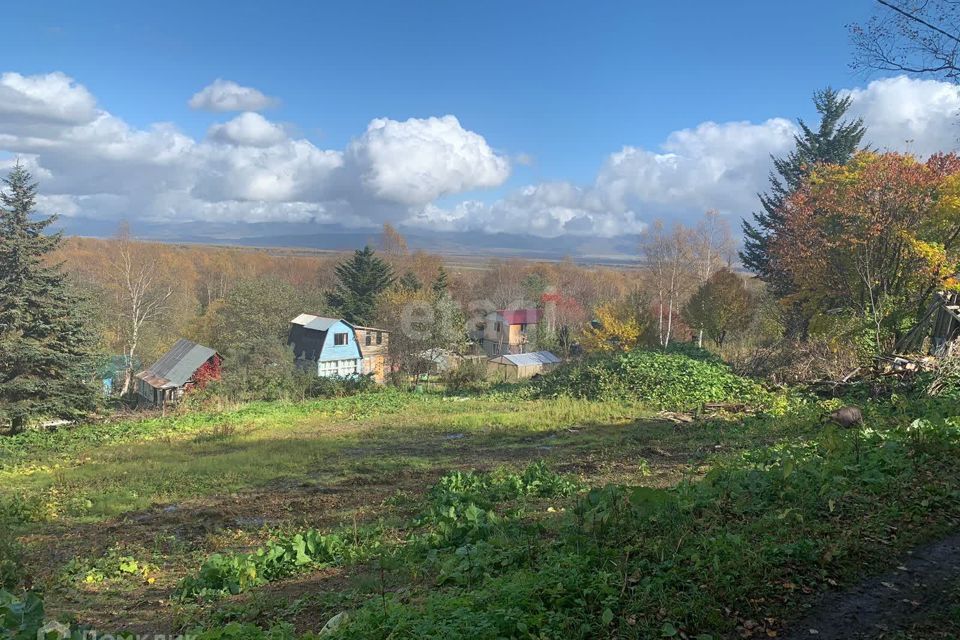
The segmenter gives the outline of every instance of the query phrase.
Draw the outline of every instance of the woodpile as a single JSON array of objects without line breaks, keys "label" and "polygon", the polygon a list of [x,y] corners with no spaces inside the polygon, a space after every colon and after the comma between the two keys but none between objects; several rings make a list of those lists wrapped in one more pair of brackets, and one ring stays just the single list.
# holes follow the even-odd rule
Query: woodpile
[{"label": "woodpile", "polygon": [[933,356],[892,355],[876,357],[872,366],[857,367],[838,380],[818,380],[807,383],[807,388],[820,395],[839,396],[856,388],[871,390],[874,395],[898,387],[911,387],[920,372],[937,370],[938,358]]}]

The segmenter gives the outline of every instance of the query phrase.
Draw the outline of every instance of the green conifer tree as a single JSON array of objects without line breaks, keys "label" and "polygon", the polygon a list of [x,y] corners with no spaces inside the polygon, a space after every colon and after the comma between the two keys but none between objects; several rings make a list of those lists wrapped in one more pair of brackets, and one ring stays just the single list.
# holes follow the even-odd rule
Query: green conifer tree
[{"label": "green conifer tree", "polygon": [[[820,116],[820,123],[816,131],[799,119],[800,132],[795,138],[795,149],[785,157],[774,159],[774,170],[770,175],[770,190],[760,195],[761,211],[753,213],[753,221],[745,220],[743,224],[744,247],[739,255],[744,266],[769,285],[771,292],[780,299],[794,292],[794,287],[788,275],[780,270],[772,263],[770,253],[771,241],[780,233],[784,223],[783,205],[793,192],[797,190],[817,164],[846,164],[859,149],[866,130],[861,119],[843,120],[851,104],[850,96],[841,97],[837,91],[828,88],[814,93],[814,105]],[[801,337],[805,335],[808,321],[801,309],[792,309],[785,327],[786,334]]]},{"label": "green conifer tree", "polygon": [[49,265],[50,254],[61,244],[61,234],[46,234],[45,230],[54,222],[56,216],[38,217],[34,216],[37,188],[28,171],[18,164],[4,181],[5,188],[0,193],[0,421],[8,424],[12,433],[20,432],[32,419],[57,417],[72,419],[93,408],[95,399],[93,347],[95,339],[86,326],[82,301],[70,288],[60,267]]},{"label": "green conifer tree", "polygon": [[335,270],[338,282],[334,290],[327,293],[327,302],[332,309],[343,318],[356,325],[368,325],[373,323],[379,296],[392,285],[396,278],[390,265],[376,255],[373,249],[366,245],[362,250],[356,250],[352,258],[338,265]]},{"label": "green conifer tree", "polygon": [[423,287],[417,275],[411,271],[407,271],[397,282],[397,286],[404,290],[412,292],[417,292]]},{"label": "green conifer tree", "polygon": [[431,286],[435,298],[440,298],[449,293],[449,286],[448,275],[442,265],[438,269],[437,275]]}]

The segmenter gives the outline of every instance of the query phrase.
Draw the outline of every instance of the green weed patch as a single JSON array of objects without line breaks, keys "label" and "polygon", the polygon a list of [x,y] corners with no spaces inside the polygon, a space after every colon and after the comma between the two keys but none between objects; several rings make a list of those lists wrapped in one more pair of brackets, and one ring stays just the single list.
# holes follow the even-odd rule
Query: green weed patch
[{"label": "green weed patch", "polygon": [[537,462],[518,474],[501,469],[490,473],[453,472],[441,478],[429,493],[424,513],[409,526],[407,540],[398,544],[385,541],[377,528],[364,528],[351,532],[326,534],[312,530],[272,541],[249,554],[215,554],[205,561],[196,575],[186,578],[176,591],[180,599],[192,599],[242,593],[254,587],[307,570],[325,566],[355,564],[399,552],[422,559],[427,551],[446,548],[487,538],[502,522],[492,509],[497,503],[529,497],[551,497],[571,495],[579,486],[567,477],[551,472],[542,462]]},{"label": "green weed patch", "polygon": [[346,564],[368,559],[379,546],[378,542],[367,538],[363,542],[349,541],[336,534],[324,534],[313,530],[272,541],[254,552],[246,554],[214,554],[205,561],[196,575],[186,578],[177,589],[177,596],[183,599],[221,596],[227,594],[238,594],[256,586],[312,568],[335,564]]},{"label": "green weed patch", "polygon": [[375,602],[355,612],[336,638],[380,638],[623,637],[644,638],[683,635],[704,638],[725,637],[750,620],[776,631],[778,620],[799,602],[800,594],[851,581],[876,564],[877,539],[890,549],[929,533],[929,523],[960,518],[960,430],[954,422],[933,423],[918,421],[889,433],[867,435],[858,450],[850,434],[828,430],[813,443],[755,452],[719,466],[704,479],[667,490],[612,485],[595,489],[576,499],[568,513],[543,524],[548,534],[535,535],[521,522],[509,534],[458,548],[453,557],[471,560],[482,569],[454,579],[440,576],[448,587],[416,599],[390,598],[386,607]]},{"label": "green weed patch", "polygon": [[734,402],[762,406],[770,402],[771,396],[757,382],[736,375],[725,364],[715,359],[696,358],[680,353],[635,350],[627,353],[597,356],[581,362],[559,367],[534,383],[534,394],[539,397],[556,397],[567,396],[592,399],[630,399],[663,409],[676,410],[696,409],[709,402]]}]

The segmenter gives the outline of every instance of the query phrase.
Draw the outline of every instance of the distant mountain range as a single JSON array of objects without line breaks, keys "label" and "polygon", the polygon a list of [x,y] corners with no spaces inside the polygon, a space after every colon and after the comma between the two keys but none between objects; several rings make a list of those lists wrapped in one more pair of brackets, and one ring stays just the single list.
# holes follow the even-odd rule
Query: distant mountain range
[{"label": "distant mountain range", "polygon": [[[580,263],[605,264],[630,264],[636,262],[640,235],[625,234],[614,238],[598,238],[575,236],[544,238],[523,234],[432,231],[400,228],[411,250],[419,249],[444,255],[466,256],[513,257],[546,260],[558,260],[569,258]],[[380,234],[378,229],[353,229],[331,224],[297,223],[189,223],[164,225],[131,221],[132,231],[136,237],[165,242],[178,242],[256,247],[277,247],[332,251],[353,250],[366,244],[377,245]],[[108,237],[117,232],[117,222],[64,217],[57,224],[66,234],[94,237]]]}]

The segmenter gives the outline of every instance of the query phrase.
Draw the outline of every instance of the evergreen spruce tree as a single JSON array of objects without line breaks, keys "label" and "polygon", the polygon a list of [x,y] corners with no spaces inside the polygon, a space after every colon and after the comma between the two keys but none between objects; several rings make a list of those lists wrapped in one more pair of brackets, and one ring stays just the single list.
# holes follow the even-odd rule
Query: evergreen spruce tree
[{"label": "evergreen spruce tree", "polygon": [[435,298],[440,298],[449,293],[449,286],[448,275],[442,265],[438,269],[437,276],[431,285]]},{"label": "evergreen spruce tree", "polygon": [[397,285],[402,289],[411,292],[418,292],[422,287],[422,285],[416,274],[411,271],[408,271],[398,280]]},{"label": "evergreen spruce tree", "polygon": [[18,164],[4,181],[5,188],[0,193],[0,421],[8,424],[12,433],[20,432],[31,419],[55,417],[74,418],[93,408],[95,399],[93,349],[95,339],[84,324],[85,313],[80,299],[71,291],[59,266],[48,266],[50,254],[61,244],[61,234],[44,234],[56,216],[38,218],[34,216],[37,187],[28,171]]},{"label": "evergreen spruce tree", "polygon": [[[774,158],[774,170],[770,175],[770,190],[760,195],[761,211],[753,213],[753,222],[743,221],[744,247],[739,255],[743,265],[767,283],[775,297],[782,298],[794,292],[794,287],[788,275],[777,269],[771,261],[770,251],[771,241],[781,232],[784,222],[783,203],[800,187],[816,164],[846,164],[859,149],[865,130],[862,119],[842,120],[852,103],[849,97],[842,97],[830,87],[814,93],[814,103],[821,120],[816,130],[810,128],[803,120],[799,120],[800,132],[795,138],[796,148],[784,158]],[[785,333],[798,337],[805,335],[808,321],[800,309],[792,309]]]},{"label": "evergreen spruce tree", "polygon": [[374,251],[368,245],[361,250],[357,250],[351,259],[337,266],[335,270],[338,280],[335,289],[327,294],[327,301],[330,307],[342,317],[353,324],[362,325],[372,324],[374,319],[378,297],[395,282],[394,272],[388,263],[376,256]]}]

